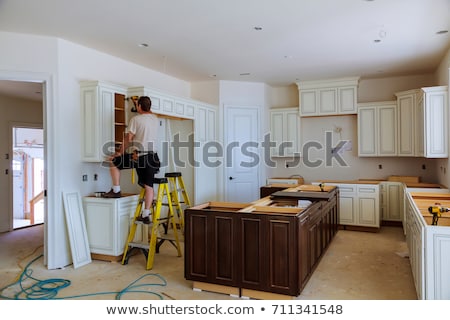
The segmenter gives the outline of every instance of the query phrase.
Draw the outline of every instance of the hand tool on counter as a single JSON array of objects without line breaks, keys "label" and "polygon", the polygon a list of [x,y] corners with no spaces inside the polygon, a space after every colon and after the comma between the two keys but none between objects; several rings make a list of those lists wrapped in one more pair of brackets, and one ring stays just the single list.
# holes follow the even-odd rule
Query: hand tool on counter
[{"label": "hand tool on counter", "polygon": [[432,225],[437,225],[438,220],[441,216],[443,212],[449,212],[450,210],[450,208],[445,207],[437,205],[433,205],[435,206],[430,206],[428,209],[429,213],[433,215],[432,221]]}]

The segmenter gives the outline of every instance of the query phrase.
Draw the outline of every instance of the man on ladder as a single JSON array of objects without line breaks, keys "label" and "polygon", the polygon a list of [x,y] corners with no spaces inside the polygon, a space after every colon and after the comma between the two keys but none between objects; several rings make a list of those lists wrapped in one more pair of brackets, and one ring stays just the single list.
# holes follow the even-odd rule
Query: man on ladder
[{"label": "man on ladder", "polygon": [[[120,177],[120,171],[124,169],[130,169],[135,168],[138,176],[138,184],[145,189],[145,205],[141,215],[136,219],[146,224],[150,224],[152,221],[150,214],[154,197],[154,191],[153,186],[156,172],[159,172],[160,164],[158,154],[156,149],[157,145],[158,127],[159,122],[156,116],[151,111],[151,101],[149,97],[145,96],[140,96],[136,104],[138,114],[131,119],[128,126],[128,131],[126,134],[119,150],[111,157],[110,172],[112,180],[112,186],[111,190],[103,195],[103,197],[110,198],[121,198]],[[130,153],[127,152],[130,146],[134,150]]]}]

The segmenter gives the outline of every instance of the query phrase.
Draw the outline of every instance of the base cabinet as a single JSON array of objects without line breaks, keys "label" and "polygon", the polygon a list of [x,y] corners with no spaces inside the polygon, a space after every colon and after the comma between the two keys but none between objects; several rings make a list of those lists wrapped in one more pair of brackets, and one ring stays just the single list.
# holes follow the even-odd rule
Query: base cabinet
[{"label": "base cabinet", "polygon": [[85,197],[83,200],[84,211],[89,244],[91,253],[103,255],[110,257],[117,257],[122,255],[129,231],[130,219],[133,215],[138,201],[138,195],[130,195],[115,199],[111,199],[91,197]]},{"label": "base cabinet", "polygon": [[239,212],[238,207],[234,211],[230,208],[221,210],[203,205],[185,209],[185,279],[190,280],[234,287],[268,292],[292,296],[299,295],[335,233],[338,227],[332,224],[337,222],[337,194],[329,202],[324,200],[313,202],[308,208],[297,214],[263,213]]},{"label": "base cabinet", "polygon": [[[360,184],[346,183],[336,183],[326,182],[327,185],[332,185],[338,187],[339,191],[339,225],[346,226],[350,226],[374,228],[380,228],[381,219],[380,214],[380,188],[378,184],[370,184],[364,183]],[[315,186],[320,182],[314,182]]]},{"label": "base cabinet", "polygon": [[[416,194],[412,189],[406,187],[404,192],[405,202],[405,226],[406,240],[409,251],[409,256],[413,277],[418,299],[433,300],[446,300],[450,299],[450,278],[447,271],[450,269],[450,224],[444,215],[439,218],[437,225],[431,225],[431,217],[428,211],[428,207],[434,205],[438,201],[443,206],[450,207],[450,193],[441,191],[444,189],[430,189]],[[429,198],[425,195],[429,193]],[[438,194],[443,196],[437,197]]]}]

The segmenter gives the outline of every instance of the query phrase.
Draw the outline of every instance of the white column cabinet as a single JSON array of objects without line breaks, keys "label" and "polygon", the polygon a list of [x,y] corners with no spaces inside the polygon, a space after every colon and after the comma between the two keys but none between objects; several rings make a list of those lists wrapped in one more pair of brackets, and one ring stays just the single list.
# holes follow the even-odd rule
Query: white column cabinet
[{"label": "white column cabinet", "polygon": [[422,88],[422,94],[420,99],[423,103],[424,115],[424,123],[425,129],[423,130],[425,137],[423,141],[423,149],[425,153],[425,157],[432,158],[448,158],[448,101],[448,91],[447,86],[439,86],[437,87],[432,87]]},{"label": "white column cabinet", "polygon": [[107,256],[111,258],[120,256],[123,252],[127,238],[131,219],[134,215],[138,200],[139,195],[129,195],[119,198],[112,199],[92,197],[84,197],[83,202],[86,225],[87,232],[91,253]]},{"label": "white column cabinet", "polygon": [[306,81],[298,82],[297,84],[299,91],[299,99],[300,103],[299,108],[300,116],[304,117],[309,116],[323,116],[345,114],[357,114],[357,90],[359,78],[357,77],[351,77],[349,78],[345,78],[311,81]]},{"label": "white column cabinet", "polygon": [[428,87],[396,93],[397,99],[397,115],[398,155],[402,156],[436,158],[448,158],[448,90],[446,86],[438,86],[436,87]]},{"label": "white column cabinet", "polygon": [[[209,149],[204,147],[207,143],[218,142],[217,134],[218,134],[217,126],[218,116],[217,118],[218,111],[216,107],[204,105],[198,105],[195,110],[194,127],[194,141],[198,144],[194,149],[195,172],[194,197],[194,203],[203,203],[209,201],[218,200],[219,194],[219,166],[210,165],[219,159],[210,156],[206,159],[205,158],[208,152],[217,152],[215,148]],[[204,161],[207,160],[210,164],[209,164]]]},{"label": "white column cabinet", "polygon": [[[114,153],[116,120],[115,118],[116,96],[119,95],[124,98],[126,92],[125,88],[104,82],[94,81],[85,81],[80,83],[81,114],[82,124],[81,131],[83,135],[82,140],[82,160],[88,162],[102,162],[109,153]],[[127,119],[120,119],[120,128],[123,129],[123,125]],[[124,111],[122,107],[122,110],[118,110],[124,116]]]},{"label": "white column cabinet", "polygon": [[358,154],[360,157],[369,156],[397,156],[397,134],[396,130],[397,126],[397,118],[396,101],[386,101],[384,102],[364,103],[358,104]]},{"label": "white column cabinet", "polygon": [[403,92],[396,94],[397,98],[398,116],[397,115],[398,123],[397,122],[398,129],[398,156],[415,156],[416,130],[417,130],[416,125],[416,110],[418,90],[410,90]]},{"label": "white column cabinet", "polygon": [[298,108],[279,108],[270,110],[270,123],[271,141],[275,143],[275,147],[271,148],[271,156],[279,157],[283,157],[287,156],[291,157],[300,155],[300,120]]}]

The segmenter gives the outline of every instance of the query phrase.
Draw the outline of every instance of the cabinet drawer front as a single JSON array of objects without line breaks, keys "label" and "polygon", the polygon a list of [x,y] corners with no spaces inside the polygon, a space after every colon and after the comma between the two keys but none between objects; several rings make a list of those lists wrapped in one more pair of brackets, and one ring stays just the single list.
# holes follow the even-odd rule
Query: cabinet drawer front
[{"label": "cabinet drawer front", "polygon": [[339,188],[340,195],[344,194],[345,195],[349,195],[356,194],[356,185],[346,184],[337,184],[339,185],[335,185]]},{"label": "cabinet drawer front", "polygon": [[379,189],[378,186],[358,186],[358,193],[365,194],[375,194],[377,193]]}]

